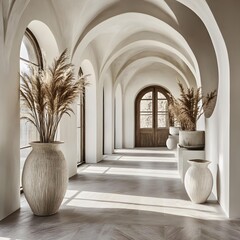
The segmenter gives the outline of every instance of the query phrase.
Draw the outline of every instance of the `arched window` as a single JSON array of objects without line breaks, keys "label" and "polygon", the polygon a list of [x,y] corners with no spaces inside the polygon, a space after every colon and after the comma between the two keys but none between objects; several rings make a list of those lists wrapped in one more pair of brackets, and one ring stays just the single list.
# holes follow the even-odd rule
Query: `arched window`
[{"label": "arched window", "polygon": [[[27,28],[25,33],[23,37],[20,49],[20,73],[27,72],[29,71],[29,66],[34,66],[40,68],[38,69],[42,69],[43,65],[43,61],[42,56],[39,45],[35,37],[31,31]],[[37,132],[37,131],[34,126],[22,118],[20,121],[20,169],[22,174],[22,169],[26,158],[30,151],[31,151],[31,147],[29,145],[30,142],[35,140],[38,139]],[[20,111],[22,115],[27,110],[20,100]]]},{"label": "arched window", "polygon": [[168,135],[169,120],[168,105],[167,94],[167,90],[161,87],[157,86],[152,86],[144,89],[137,95],[135,105],[136,110],[135,119],[135,147],[152,147],[167,146],[165,145]]},{"label": "arched window", "polygon": [[[77,152],[77,164],[78,166],[85,162],[85,95],[85,89],[84,87],[83,92],[80,93],[79,98],[77,104],[77,145],[78,143]],[[79,69],[78,75],[80,76],[84,75],[81,66]]]}]

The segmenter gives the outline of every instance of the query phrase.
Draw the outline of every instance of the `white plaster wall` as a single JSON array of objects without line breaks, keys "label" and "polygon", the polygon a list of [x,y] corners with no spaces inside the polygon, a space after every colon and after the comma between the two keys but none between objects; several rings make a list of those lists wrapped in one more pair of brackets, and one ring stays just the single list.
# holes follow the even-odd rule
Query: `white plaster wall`
[{"label": "white plaster wall", "polygon": [[[42,48],[47,52],[46,59],[51,62],[52,59],[58,55],[58,45],[62,51],[67,46],[63,44],[58,24],[52,10],[51,4],[47,1],[16,1],[11,12],[8,17],[3,19],[3,15],[0,15],[0,96],[0,147],[0,220],[15,211],[20,207],[20,154],[19,133],[20,129],[19,112],[19,60],[20,46],[25,29],[32,20],[37,20],[42,21],[47,24],[57,37],[58,44],[52,44],[53,35],[49,36],[44,29],[42,24],[38,22],[37,27],[33,24],[29,25],[32,31],[42,39],[39,42]],[[76,158],[68,158],[68,153],[73,149],[65,147],[66,152],[64,152],[69,168],[69,176],[76,174]],[[67,143],[71,142],[72,137],[69,131],[65,133],[65,127],[61,133],[67,137],[63,140]],[[3,12],[1,1],[0,6],[0,12],[7,16],[6,7]],[[42,34],[34,30],[43,30]],[[75,169],[70,165],[74,162]],[[11,3],[5,0],[5,4]],[[64,121],[60,124],[64,125]],[[74,118],[70,120],[75,121]],[[3,29],[4,24],[5,32]]]},{"label": "white plaster wall", "polygon": [[213,192],[216,197],[221,205],[227,216],[229,216],[229,170],[229,126],[230,128],[229,115],[229,77],[228,66],[221,59],[228,60],[226,49],[220,48],[223,50],[218,52],[218,59],[220,59],[218,96],[214,112],[210,118],[206,120],[206,159],[212,162],[209,166],[212,172],[214,180]]},{"label": "white plaster wall", "polygon": [[[0,220],[15,211],[20,207],[20,149],[20,138],[19,134],[20,130],[19,99],[19,60],[20,46],[24,32],[29,22],[33,19],[31,14],[24,18],[20,18],[23,11],[27,5],[27,1],[24,2],[16,2],[11,13],[7,19],[4,19],[4,24],[1,14],[0,27],[0,50],[1,54],[0,59],[0,110],[1,114],[0,121],[0,195]],[[3,24],[5,25],[5,33],[2,28]],[[33,7],[32,13],[34,16],[35,11]],[[1,8],[3,7],[1,2],[0,7]],[[3,13],[2,9],[0,12]]]},{"label": "white plaster wall", "polygon": [[[20,152],[19,150],[20,146],[19,141],[20,137],[19,132],[20,128],[19,119],[19,96],[18,92],[19,86],[19,79],[18,75],[19,65],[19,56],[16,51],[12,56],[11,60],[8,61],[5,57],[9,52],[10,49],[4,49],[1,44],[0,51],[3,54],[0,54],[0,220],[15,211],[20,207],[20,181],[19,183],[20,175]],[[15,46],[13,50],[16,50]]]},{"label": "white plaster wall", "polygon": [[[59,126],[59,139],[64,142],[61,147],[61,151],[62,150],[64,155],[67,162],[68,170],[68,174],[69,178],[73,176],[77,173],[77,154],[76,154],[78,146],[77,143],[77,122],[76,115],[72,113],[70,118],[67,114],[67,116],[63,116]],[[76,104],[73,104],[72,107],[73,110],[76,114]]]},{"label": "white plaster wall", "polygon": [[[218,69],[218,96],[215,109],[211,118],[206,120],[206,158],[212,162],[209,166],[213,174],[214,179],[217,181],[214,185],[213,192],[218,198],[220,204],[227,215],[230,216],[229,199],[229,160],[229,137],[230,121],[229,123],[230,115],[230,98],[229,71],[228,54],[224,40],[216,22],[206,2],[201,4],[198,2],[195,3],[183,0],[178,0],[194,10],[199,16],[205,25],[209,33],[209,35],[212,41],[216,56]],[[226,23],[227,18],[222,16],[222,10],[227,8],[223,5],[234,5],[232,0],[230,4],[229,2],[223,1],[217,3],[214,1],[207,1],[212,3],[211,8],[214,14],[214,8],[221,10],[219,13],[219,18]],[[209,66],[202,68],[202,74],[205,71],[204,77],[208,72],[208,68],[213,69],[216,67],[213,61]],[[201,59],[208,58],[209,51],[206,49],[202,51],[203,57]],[[206,79],[203,78],[205,86],[208,86]],[[228,24],[227,29],[232,24]],[[219,26],[221,30],[222,31],[221,25]],[[210,74],[213,78],[215,76]]]},{"label": "white plaster wall", "polygon": [[[221,46],[221,41],[216,41],[216,45],[220,68],[219,66],[220,75],[219,96],[220,94],[219,104],[217,110],[218,119],[211,124],[218,124],[218,139],[217,144],[214,141],[214,139],[210,139],[212,145],[218,145],[216,146],[215,155],[217,150],[219,163],[218,168],[219,183],[218,187],[219,193],[219,201],[224,210],[230,218],[239,218],[240,214],[240,209],[239,205],[240,199],[240,193],[239,189],[240,177],[239,171],[240,167],[239,154],[240,156],[239,139],[239,133],[240,111],[238,102],[239,96],[240,83],[239,79],[240,73],[239,65],[240,59],[240,49],[239,45],[240,41],[240,30],[237,22],[240,22],[240,17],[239,12],[240,6],[240,2],[232,0],[228,1],[221,0],[217,3],[212,0],[208,2],[219,26],[222,34],[225,41],[226,47]],[[222,14],[222,9],[224,9],[224,17]],[[228,58],[229,59],[230,67],[228,64]]]},{"label": "white plaster wall", "polygon": [[147,70],[141,71],[134,75],[127,87],[125,92],[123,94],[123,134],[124,132],[123,139],[123,148],[131,148],[135,147],[135,115],[134,117],[135,111],[135,99],[139,91],[148,86],[153,85],[158,85],[164,87],[171,92],[174,96],[179,96],[179,88],[177,82],[176,77],[182,80],[180,75],[178,73],[167,67],[159,65],[159,70]]}]

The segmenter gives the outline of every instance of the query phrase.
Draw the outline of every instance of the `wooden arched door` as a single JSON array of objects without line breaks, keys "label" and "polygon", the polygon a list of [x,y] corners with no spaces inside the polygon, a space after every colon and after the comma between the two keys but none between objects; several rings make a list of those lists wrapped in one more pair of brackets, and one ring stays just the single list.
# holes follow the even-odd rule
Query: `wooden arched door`
[{"label": "wooden arched door", "polygon": [[135,147],[161,147],[166,146],[166,141],[168,137],[169,131],[169,124],[168,101],[167,90],[161,87],[157,86],[151,86],[142,90],[137,96],[135,102]]}]

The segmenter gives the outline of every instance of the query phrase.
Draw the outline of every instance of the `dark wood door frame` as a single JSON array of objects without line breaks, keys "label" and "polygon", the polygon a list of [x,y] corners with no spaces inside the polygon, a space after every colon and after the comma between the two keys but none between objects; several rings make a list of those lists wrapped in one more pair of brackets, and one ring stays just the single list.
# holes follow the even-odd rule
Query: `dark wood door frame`
[{"label": "dark wood door frame", "polygon": [[[164,88],[159,86],[153,85],[155,86],[150,86],[145,88],[139,92],[135,100],[135,146],[138,147],[161,147],[166,146],[165,143],[168,136],[169,130],[168,126],[164,128],[158,128],[158,92],[162,93],[166,98],[168,101],[168,91]],[[143,96],[148,92],[152,92],[152,128],[141,128],[140,125],[140,104]]]},{"label": "dark wood door frame", "polygon": [[82,151],[81,156],[82,162],[85,162],[85,137],[86,139],[85,134],[86,134],[85,127],[85,87],[83,90],[82,105],[81,110],[82,108],[81,112],[82,110],[82,131],[81,136],[82,140],[81,143],[82,141],[81,151],[82,149],[81,153]]}]

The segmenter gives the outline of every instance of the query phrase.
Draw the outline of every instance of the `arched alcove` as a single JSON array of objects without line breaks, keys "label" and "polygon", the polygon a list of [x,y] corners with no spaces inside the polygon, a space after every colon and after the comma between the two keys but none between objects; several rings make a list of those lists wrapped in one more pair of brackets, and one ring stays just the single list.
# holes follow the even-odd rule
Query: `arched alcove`
[{"label": "arched alcove", "polygon": [[135,147],[165,147],[166,143],[169,133],[169,119],[168,104],[169,98],[168,96],[169,92],[164,88],[160,86],[152,85],[141,90],[137,95],[135,99]]},{"label": "arched alcove", "polygon": [[[49,27],[42,22],[35,20],[28,25],[24,34],[23,37],[20,48],[20,69],[19,71],[21,74],[29,72],[29,67],[33,67],[35,68],[42,69],[45,64],[51,65],[53,60],[58,54],[58,47],[55,39]],[[31,150],[30,142],[39,140],[38,133],[35,127],[32,123],[24,119],[20,119],[20,172],[22,173],[23,166],[26,158]],[[21,116],[29,110],[20,102],[20,114]],[[20,187],[21,185],[21,173],[20,175]]]},{"label": "arched alcove", "polygon": [[[218,76],[217,83],[215,80],[215,86],[217,86],[217,94],[218,94],[214,110],[211,116],[207,118],[205,128],[206,128],[205,145],[206,159],[210,159],[212,162],[210,168],[213,174],[215,180],[214,183],[213,192],[218,198],[220,204],[228,216],[230,213],[232,216],[239,215],[239,210],[234,209],[230,210],[230,182],[229,178],[230,172],[229,168],[230,164],[230,90],[230,66],[229,55],[225,40],[216,20],[211,10],[208,5],[209,1],[195,2],[197,1],[178,0],[178,2],[188,8],[201,19],[211,39],[216,57]],[[239,195],[237,199],[239,203]],[[216,3],[217,6],[220,3]],[[212,2],[213,5],[216,4]],[[207,84],[206,78],[205,80]]]},{"label": "arched alcove", "polygon": [[85,96],[85,151],[85,159],[86,163],[95,163],[99,160],[98,153],[99,155],[98,150],[99,146],[98,141],[98,122],[97,120],[99,116],[98,115],[98,110],[97,105],[98,107],[97,90],[97,84],[95,72],[92,64],[89,59],[84,59],[81,64],[81,66],[83,73],[88,75],[89,86],[86,87]]},{"label": "arched alcove", "polygon": [[126,78],[130,76],[125,76],[124,80],[122,80],[123,88],[123,134],[124,138],[123,139],[124,147],[131,148],[135,147],[135,137],[134,108],[135,110],[134,103],[135,99],[139,91],[149,86],[154,85],[162,86],[170,92],[175,96],[179,96],[180,92],[179,93],[179,88],[176,81],[176,77],[180,79],[184,84],[185,87],[186,85],[181,75],[171,68],[163,64],[156,63],[149,66],[145,66],[145,67],[137,71],[128,79]]},{"label": "arched alcove", "polygon": [[44,23],[40,21],[36,20],[34,20],[29,23],[28,27],[32,32],[38,41],[39,43],[40,48],[44,57],[45,57],[47,62],[51,64],[54,59],[54,58],[58,57],[59,52],[59,48],[58,47],[57,42],[52,32],[48,26]]}]

